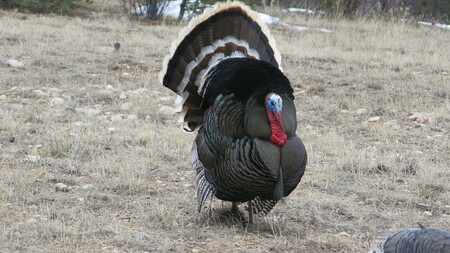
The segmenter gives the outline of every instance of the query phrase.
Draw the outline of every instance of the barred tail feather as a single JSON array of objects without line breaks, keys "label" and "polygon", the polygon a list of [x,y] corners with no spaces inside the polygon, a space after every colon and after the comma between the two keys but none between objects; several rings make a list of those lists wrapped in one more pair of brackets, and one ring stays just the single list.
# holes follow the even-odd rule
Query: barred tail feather
[{"label": "barred tail feather", "polygon": [[200,212],[205,204],[208,198],[212,198],[215,194],[215,190],[213,186],[206,180],[205,173],[205,168],[201,162],[198,158],[196,143],[194,141],[194,145],[192,149],[192,161],[193,167],[196,171],[196,180],[197,200],[197,204],[198,212]]},{"label": "barred tail feather", "polygon": [[192,131],[201,123],[204,108],[202,108],[203,86],[205,75],[210,68],[222,59],[229,57],[241,57],[258,59],[267,62],[280,69],[281,57],[276,47],[275,42],[266,26],[259,19],[257,14],[242,4],[235,2],[218,3],[214,8],[205,10],[203,14],[191,20],[188,26],[180,32],[178,40],[173,43],[169,55],[164,59],[163,68],[160,74],[160,80],[164,86],[172,90],[182,97],[182,103],[183,122],[185,122],[185,130]]},{"label": "barred tail feather", "polygon": [[268,199],[264,200],[263,200],[258,197],[256,197],[256,198],[252,200],[253,209],[253,213],[256,214],[263,215],[263,216],[268,214],[273,208],[276,205],[277,201]]}]

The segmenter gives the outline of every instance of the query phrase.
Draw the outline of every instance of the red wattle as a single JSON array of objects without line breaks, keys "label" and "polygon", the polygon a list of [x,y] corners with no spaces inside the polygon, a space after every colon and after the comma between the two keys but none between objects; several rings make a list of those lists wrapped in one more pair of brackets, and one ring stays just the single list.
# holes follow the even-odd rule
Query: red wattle
[{"label": "red wattle", "polygon": [[282,119],[281,112],[275,112],[268,111],[268,117],[272,133],[270,137],[271,141],[279,146],[280,146],[284,145],[287,139],[282,123]]}]

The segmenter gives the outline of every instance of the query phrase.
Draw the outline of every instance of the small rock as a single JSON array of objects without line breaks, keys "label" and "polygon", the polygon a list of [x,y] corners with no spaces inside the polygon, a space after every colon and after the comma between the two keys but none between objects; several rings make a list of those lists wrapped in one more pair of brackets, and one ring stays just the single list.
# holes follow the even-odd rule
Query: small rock
[{"label": "small rock", "polygon": [[69,132],[69,136],[75,137],[77,138],[80,136],[78,135],[80,134],[71,132],[70,134]]},{"label": "small rock", "polygon": [[87,180],[87,177],[85,176],[81,176],[77,178],[76,177],[76,181],[80,183],[81,182],[83,182]]},{"label": "small rock", "polygon": [[378,200],[380,199],[374,198],[367,198],[365,201],[366,204],[374,204],[380,201]]},{"label": "small rock", "polygon": [[114,47],[114,51],[120,51],[121,42],[117,40],[113,42]]},{"label": "small rock", "polygon": [[49,91],[53,93],[59,93],[63,92],[63,90],[56,88],[49,88]]},{"label": "small rock", "polygon": [[380,117],[378,116],[374,117],[372,117],[367,120],[367,122],[372,123],[376,123],[380,121]]},{"label": "small rock", "polygon": [[100,249],[105,251],[108,250],[108,251],[114,249],[114,247],[112,246],[106,246],[104,247],[103,247]]},{"label": "small rock", "polygon": [[101,177],[103,176],[99,173],[93,172],[95,173],[90,174],[90,177],[96,179],[100,178]]},{"label": "small rock", "polygon": [[122,75],[120,76],[126,77],[130,76],[130,73],[126,72],[124,72],[120,74]]},{"label": "small rock", "polygon": [[115,90],[115,88],[111,85],[107,85],[106,88],[108,90]]},{"label": "small rock", "polygon": [[346,110],[341,110],[340,113],[346,114],[350,114],[353,112]]},{"label": "small rock", "polygon": [[131,91],[131,93],[135,94],[139,94],[137,95],[142,94],[148,92],[148,89],[146,88],[140,88],[134,91]]},{"label": "small rock", "polygon": [[57,183],[55,186],[55,190],[61,192],[69,192],[71,188],[71,187],[68,186],[62,183]]},{"label": "small rock", "polygon": [[407,182],[403,179],[398,179],[394,182],[398,183],[402,183],[404,184]]},{"label": "small rock", "polygon": [[433,216],[432,212],[428,211],[424,211],[423,214],[426,216]]},{"label": "small rock", "polygon": [[419,123],[424,123],[428,122],[428,118],[424,116],[419,116],[414,120]]},{"label": "small rock", "polygon": [[147,238],[147,234],[142,232],[137,232],[139,233],[134,234],[134,238],[141,240],[145,238],[146,236]]},{"label": "small rock", "polygon": [[85,184],[87,185],[83,185],[82,188],[83,189],[87,190],[88,189],[92,188],[92,185],[90,184]]},{"label": "small rock", "polygon": [[360,114],[365,114],[369,111],[367,109],[361,108],[356,110],[356,114],[362,115]]},{"label": "small rock", "polygon": [[450,215],[450,205],[445,205],[444,209],[444,213],[447,215]]},{"label": "small rock", "polygon": [[168,106],[161,106],[161,108],[157,111],[160,113],[166,115],[173,115],[177,113],[178,112],[175,108]]},{"label": "small rock", "polygon": [[126,102],[122,104],[121,107],[122,110],[129,110],[132,106],[133,105],[132,102]]},{"label": "small rock", "polygon": [[123,99],[121,100],[127,99],[127,95],[123,93],[121,95],[120,93],[119,99]]},{"label": "small rock", "polygon": [[71,124],[77,127],[80,127],[85,125],[83,122],[79,121],[75,122]]},{"label": "small rock", "polygon": [[100,109],[90,108],[77,108],[76,111],[79,112],[86,114],[89,117],[91,117],[96,115],[100,113],[101,111]]},{"label": "small rock", "polygon": [[107,130],[109,134],[113,134],[117,132],[117,130],[115,128],[111,127],[107,129]]},{"label": "small rock", "polygon": [[417,151],[413,151],[413,154],[417,156],[425,155],[424,154],[424,152],[416,150]]},{"label": "small rock", "polygon": [[434,209],[435,208],[431,205],[424,203],[416,203],[416,207],[421,208],[419,209],[424,209],[426,211],[430,211]]},{"label": "small rock", "polygon": [[435,133],[433,136],[433,137],[438,139],[443,137],[444,136],[440,133]]},{"label": "small rock", "polygon": [[413,121],[415,121],[419,123],[424,123],[428,122],[429,113],[428,115],[428,113],[414,112],[410,117],[409,115],[409,119]]},{"label": "small rock", "polygon": [[7,61],[6,64],[11,67],[17,68],[21,68],[25,66],[25,64],[19,61],[14,59],[11,59]]},{"label": "small rock", "polygon": [[0,95],[0,100],[5,100],[6,98],[6,96],[4,95]]},{"label": "small rock", "polygon": [[49,102],[53,105],[61,105],[65,103],[65,100],[63,98],[59,97],[56,97],[54,98]]},{"label": "small rock", "polygon": [[138,116],[134,115],[129,115],[128,114],[127,119],[133,121],[138,119]]},{"label": "small rock", "polygon": [[84,202],[86,200],[83,198],[78,198],[76,199],[80,202]]},{"label": "small rock", "polygon": [[36,96],[41,97],[48,97],[49,95],[41,90],[37,89],[39,90],[33,90],[33,92]]},{"label": "small rock", "polygon": [[341,236],[343,236],[347,237],[352,236],[346,232],[341,232],[336,235]]},{"label": "small rock", "polygon": [[400,128],[400,127],[396,121],[388,121],[383,124],[384,127],[397,129]]},{"label": "small rock", "polygon": [[37,155],[28,155],[28,160],[33,163],[36,163],[40,161],[41,159],[41,157]]},{"label": "small rock", "polygon": [[111,117],[111,121],[114,122],[123,120],[122,119],[122,115],[118,114],[120,115],[115,115]]},{"label": "small rock", "polygon": [[37,220],[33,218],[29,218],[31,219],[27,220],[28,225],[29,224],[33,224],[37,222]]}]

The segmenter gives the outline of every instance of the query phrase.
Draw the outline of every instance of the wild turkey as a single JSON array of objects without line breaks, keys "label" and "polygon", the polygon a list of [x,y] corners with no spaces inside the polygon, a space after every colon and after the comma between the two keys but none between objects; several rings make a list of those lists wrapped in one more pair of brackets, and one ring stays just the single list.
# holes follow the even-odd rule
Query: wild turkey
[{"label": "wild turkey", "polygon": [[265,25],[258,21],[257,15],[244,5],[237,3],[218,4],[212,9],[206,9],[202,15],[192,20],[188,26],[180,32],[179,39],[173,43],[170,54],[164,59],[164,68],[160,76],[162,84],[179,95],[178,101],[181,105],[185,131],[199,130],[192,149],[193,165],[196,170],[198,210],[201,210],[209,196],[233,202],[232,210],[236,212],[238,203],[248,202],[249,223],[252,223],[252,215],[258,213],[267,214],[280,199],[288,195],[294,190],[304,174],[307,158],[305,148],[301,140],[296,134],[297,122],[293,91],[288,79],[282,72],[280,64],[281,58],[274,41]]},{"label": "wild turkey", "polygon": [[427,228],[419,224],[421,228],[419,229],[394,229],[386,231],[377,237],[374,241],[371,249],[369,253],[450,253],[450,232]]}]

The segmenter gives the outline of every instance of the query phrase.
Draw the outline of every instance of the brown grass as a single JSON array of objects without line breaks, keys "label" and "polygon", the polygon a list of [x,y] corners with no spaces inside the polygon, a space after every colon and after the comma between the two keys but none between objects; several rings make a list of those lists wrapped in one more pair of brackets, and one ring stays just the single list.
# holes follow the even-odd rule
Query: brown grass
[{"label": "brown grass", "polygon": [[[158,83],[157,76],[162,60],[180,28],[167,22],[152,24],[115,16],[110,18],[107,12],[101,11],[82,18],[34,15],[0,12],[0,176],[0,251],[5,252],[253,252],[364,252],[377,234],[391,227],[415,227],[417,221],[434,228],[450,230],[450,178],[450,75],[450,40],[449,31],[397,22],[377,20],[331,20],[298,16],[284,17],[288,23],[335,30],[330,34],[315,31],[295,32],[273,26],[272,30],[282,54],[285,71],[295,88],[300,133],[310,154],[307,171],[298,188],[266,218],[259,218],[252,233],[228,215],[230,204],[217,202],[211,216],[196,213],[194,175],[190,163],[190,149],[194,135],[183,133],[174,116],[159,112],[160,106],[171,106],[174,95]],[[10,57],[22,61],[26,66],[22,69],[9,68],[5,63]],[[420,123],[408,118],[415,112],[422,112],[429,121]],[[122,42],[121,53],[112,53],[114,39]],[[367,118],[380,116],[379,123],[366,123]],[[66,190],[55,190],[58,183],[66,184]],[[359,108],[368,109],[366,114],[354,113]]]}]

